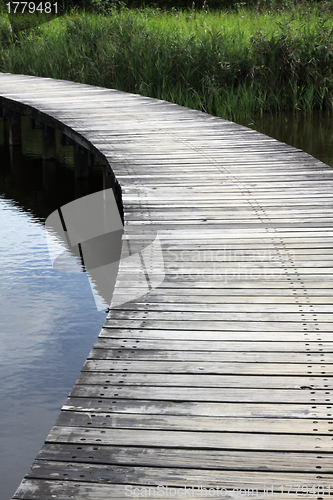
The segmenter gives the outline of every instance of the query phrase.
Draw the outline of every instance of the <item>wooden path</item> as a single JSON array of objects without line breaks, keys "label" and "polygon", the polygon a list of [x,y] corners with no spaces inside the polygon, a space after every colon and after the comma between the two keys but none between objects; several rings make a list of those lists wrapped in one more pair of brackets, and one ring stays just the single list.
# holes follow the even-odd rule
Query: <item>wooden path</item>
[{"label": "wooden path", "polygon": [[[144,236],[158,234],[162,248],[166,275],[163,283],[137,299],[120,306],[112,307],[102,330],[46,442],[13,498],[30,500],[63,499],[185,498],[273,497],[293,500],[307,496],[319,500],[333,496],[333,318],[332,314],[333,234],[333,169],[301,151],[239,125],[206,114],[161,101],[92,86],[35,77],[0,74],[0,104],[58,127],[93,152],[97,148],[109,161],[122,190],[126,234],[139,228]],[[140,284],[131,280],[131,268],[124,259],[120,266],[114,298],[115,303]]]}]

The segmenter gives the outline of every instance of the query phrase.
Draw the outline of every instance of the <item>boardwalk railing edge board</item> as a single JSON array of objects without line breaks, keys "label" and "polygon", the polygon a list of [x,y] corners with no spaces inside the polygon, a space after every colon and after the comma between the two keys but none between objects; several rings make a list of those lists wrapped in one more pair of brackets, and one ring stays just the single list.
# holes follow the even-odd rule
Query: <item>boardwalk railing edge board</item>
[{"label": "boardwalk railing edge board", "polygon": [[[115,292],[108,317],[49,436],[13,498],[25,500],[135,498],[237,498],[249,496],[295,500],[303,496],[323,500],[333,493],[333,409],[332,304],[333,170],[304,152],[226,120],[166,102],[123,92],[65,81],[0,73],[0,112],[13,123],[12,140],[19,115],[27,115],[39,126],[59,129],[66,138],[109,168],[113,189],[126,226]],[[125,242],[128,235],[139,231],[143,238],[159,237],[165,277],[158,286],[145,278],[133,279]],[[148,270],[153,278],[158,271],[154,262],[149,260]],[[129,300],[134,289],[137,298]]]}]

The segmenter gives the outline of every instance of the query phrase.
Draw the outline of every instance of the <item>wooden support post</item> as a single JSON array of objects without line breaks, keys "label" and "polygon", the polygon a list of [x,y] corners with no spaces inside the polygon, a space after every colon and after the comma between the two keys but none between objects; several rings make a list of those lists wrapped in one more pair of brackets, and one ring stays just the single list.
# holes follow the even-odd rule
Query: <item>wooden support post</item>
[{"label": "wooden support post", "polygon": [[43,131],[42,129],[43,149],[43,160],[54,160],[56,157],[56,149],[55,132],[54,128],[51,127],[47,125],[45,125]]},{"label": "wooden support post", "polygon": [[43,184],[44,190],[47,196],[49,197],[54,193],[56,180],[56,161],[54,160],[43,161]]},{"label": "wooden support post", "polygon": [[89,151],[86,149],[82,147],[77,144],[75,144],[74,153],[74,167],[75,179],[87,179],[89,175]]},{"label": "wooden support post", "polygon": [[70,146],[75,145],[75,142],[69,137],[66,134],[62,133],[60,139],[60,144],[63,146]]},{"label": "wooden support post", "polygon": [[23,161],[22,148],[13,146],[10,145],[9,148],[11,173],[15,176],[16,180],[17,181],[22,182],[22,163]]},{"label": "wooden support post", "polygon": [[42,123],[37,120],[33,118],[30,118],[30,127],[32,130],[43,129],[44,127]]},{"label": "wooden support post", "polygon": [[107,166],[103,166],[103,190],[109,189],[114,187],[114,178],[111,171],[110,170]]},{"label": "wooden support post", "polygon": [[20,115],[15,113],[16,114],[10,114],[9,117],[9,145],[12,146],[19,146],[22,144],[21,131],[21,117]]},{"label": "wooden support post", "polygon": [[4,116],[3,120],[4,134],[4,142],[7,147],[9,144],[9,121],[8,117]]},{"label": "wooden support post", "polygon": [[93,153],[89,152],[88,155],[88,164],[90,169],[94,168],[95,166],[95,155]]}]

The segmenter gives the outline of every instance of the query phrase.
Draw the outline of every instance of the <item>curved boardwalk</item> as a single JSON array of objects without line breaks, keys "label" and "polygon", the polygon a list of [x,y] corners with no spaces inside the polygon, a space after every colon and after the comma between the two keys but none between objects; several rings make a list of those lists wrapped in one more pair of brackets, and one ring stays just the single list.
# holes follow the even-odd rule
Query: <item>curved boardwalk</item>
[{"label": "curved boardwalk", "polygon": [[[143,235],[158,234],[162,247],[166,276],[162,284],[135,300],[113,307],[57,421],[14,497],[29,499],[89,499],[162,498],[252,496],[270,499],[272,486],[275,498],[295,499],[308,490],[312,499],[328,498],[333,485],[332,304],[333,170],[305,153],[242,126],[206,114],[161,101],[101,88],[50,79],[0,74],[0,101],[8,106],[23,102],[27,113],[64,129],[86,147],[95,146],[108,159],[122,190],[126,234],[139,228]],[[126,259],[120,265],[114,304],[140,284],[132,280]],[[213,491],[190,489],[200,485]],[[245,488],[238,495],[232,488]]]}]

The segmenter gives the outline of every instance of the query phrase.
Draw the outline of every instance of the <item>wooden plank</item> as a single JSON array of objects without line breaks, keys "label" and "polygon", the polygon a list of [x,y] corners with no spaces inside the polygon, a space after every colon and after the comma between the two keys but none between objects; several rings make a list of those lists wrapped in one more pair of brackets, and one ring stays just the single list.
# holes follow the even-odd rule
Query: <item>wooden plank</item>
[{"label": "wooden plank", "polygon": [[275,418],[226,418],[216,417],[161,415],[154,415],[149,418],[143,414],[101,413],[96,414],[92,412],[78,412],[62,411],[57,420],[55,425],[59,426],[74,427],[83,427],[108,429],[108,428],[131,429],[171,430],[176,431],[221,432],[226,429],[230,432],[266,433],[301,434],[314,434],[332,436],[333,428],[333,423],[329,420],[323,420],[315,421],[308,419],[298,419],[295,426],[295,419]]},{"label": "wooden plank", "polygon": [[273,403],[235,403],[187,402],[163,401],[135,400],[112,398],[113,399],[90,398],[83,398],[69,397],[62,409],[65,411],[93,411],[94,413],[105,412],[130,413],[140,413],[148,415],[185,415],[231,417],[237,417],[248,418],[252,417],[265,418],[309,418],[314,420],[319,419],[332,418],[332,405],[314,403],[310,404],[301,404],[285,403],[281,404]]},{"label": "wooden plank", "polygon": [[206,388],[196,387],[173,387],[165,386],[162,391],[160,387],[152,386],[147,386],[141,387],[135,386],[121,385],[117,386],[75,385],[70,392],[71,397],[103,398],[114,399],[120,398],[125,399],[178,401],[211,402],[242,402],[293,403],[304,403],[333,404],[333,397],[332,392],[318,389],[310,390],[279,389],[235,388],[219,388],[211,387],[208,392]]},{"label": "wooden plank", "polygon": [[[182,208],[188,209],[192,207],[197,208],[214,208],[227,209],[235,207],[239,208],[244,207],[248,208],[249,203],[236,197],[226,196],[221,200],[221,199],[215,196],[211,198],[207,197],[203,199],[192,200],[192,204],[187,200],[179,199],[170,201],[166,199],[162,200],[156,199],[152,200],[138,199],[133,196],[129,197],[126,193],[126,203],[125,208],[126,210],[131,208],[138,207],[143,210],[148,208],[153,210],[157,207],[162,210],[164,208],[175,210]],[[300,201],[298,202],[294,196],[282,196],[282,194],[280,199],[270,197],[259,200],[257,196],[255,200],[263,204],[268,209],[281,206],[281,197],[285,207],[297,207],[300,205],[307,207],[309,213],[314,205],[318,206],[322,205],[324,209],[331,206],[332,201],[330,196],[308,196]]]},{"label": "wooden plank", "polygon": [[[194,222],[190,225],[202,225],[204,222],[206,227],[214,224],[225,225],[234,225],[236,221],[238,224],[245,224],[251,228],[251,224],[258,224],[258,217],[254,215],[245,217],[230,216],[226,218],[207,216],[206,212],[198,215],[199,221]],[[149,220],[152,224],[161,225],[161,223],[166,222],[170,225],[174,225],[178,227],[182,224],[188,227],[189,221],[186,217],[182,218],[179,218],[175,215],[163,216],[158,217],[154,214],[151,214],[142,220]],[[286,214],[285,216],[275,217],[270,216],[270,222],[274,221],[276,224],[287,225],[301,223],[305,217],[301,215],[292,217]],[[318,225],[320,222],[323,226],[325,222],[329,224],[333,221],[333,217],[329,215],[325,216],[318,216],[312,215],[306,217],[309,224],[305,227],[310,227],[309,223]],[[132,217],[128,217],[128,220],[134,223],[140,220]]]},{"label": "wooden plank", "polygon": [[121,446],[128,445],[134,446],[163,447],[219,449],[234,449],[266,451],[313,451],[320,450],[320,453],[332,452],[332,440],[331,436],[304,435],[301,437],[297,435],[236,433],[222,432],[197,432],[126,429],[98,429],[83,427],[76,427],[54,426],[46,439],[46,443],[57,443],[100,444]]},{"label": "wooden plank", "polygon": [[246,452],[232,450],[193,450],[174,448],[154,448],[105,446],[65,444],[44,444],[37,457],[38,460],[54,461],[60,455],[64,461],[69,462],[75,461],[88,464],[95,463],[127,465],[134,461],[138,465],[145,466],[168,467],[171,463],[175,467],[181,467],[201,469],[230,470],[265,470],[279,472],[309,472],[332,473],[332,454],[284,452],[260,452],[251,450],[251,460]]},{"label": "wooden plank", "polygon": [[[230,304],[237,304],[237,308],[245,305],[243,304],[251,304],[253,308],[258,304],[264,307],[280,307],[276,304],[283,304],[293,308],[295,304],[312,308],[319,312],[326,312],[328,308],[332,306],[333,302],[333,293],[330,295],[328,290],[325,295],[315,295],[313,290],[310,291],[311,299],[305,295],[295,297],[292,290],[282,290],[279,295],[273,290],[262,290],[263,295],[258,293],[256,294],[249,290],[231,293],[233,291],[224,291],[224,289],[215,292],[208,289],[202,291],[198,290],[193,290],[192,296],[189,296],[189,289],[167,290],[159,290],[155,291],[153,290],[149,292],[149,298],[144,296],[123,304],[121,308],[129,308],[131,307],[138,308],[144,305],[152,308],[156,307],[155,304],[170,304],[177,307],[177,304],[184,304],[188,305],[195,304],[203,304],[206,308],[211,304],[223,304],[223,308],[230,308]],[[120,306],[113,308],[118,309]]]},{"label": "wooden plank", "polygon": [[[61,462],[50,462],[43,460],[39,460],[32,465],[27,475],[28,478],[45,479],[50,480],[58,477],[66,481],[77,481],[93,483],[125,484],[146,485],[156,486],[160,484],[178,487],[186,482],[188,487],[195,487],[199,484],[209,488],[231,488],[235,487],[264,489],[265,484],[275,485],[276,490],[283,484],[299,484],[299,474],[291,472],[278,473],[250,471],[250,473],[233,471],[231,477],[230,472],[207,470],[202,470],[177,468],[134,467],[110,466],[102,464],[89,464],[89,472],[85,464]],[[303,473],[302,477],[304,481],[310,488],[318,485],[318,472],[314,473]],[[333,474],[323,474],[320,479],[320,483],[328,490],[332,483]]]},{"label": "wooden plank", "polygon": [[225,362],[242,363],[246,362],[257,363],[261,363],[263,371],[265,371],[265,363],[300,363],[306,365],[309,363],[324,364],[333,364],[333,353],[313,353],[271,352],[267,351],[263,356],[263,352],[217,352],[195,351],[184,351],[186,352],[171,350],[165,351],[153,350],[144,350],[138,349],[134,350],[120,349],[122,350],[110,349],[103,349],[93,348],[87,359],[127,360],[164,361],[196,361],[200,363],[209,362]]},{"label": "wooden plank", "polygon": [[[200,330],[194,330],[190,331],[186,330],[150,329],[136,329],[114,328],[110,325],[101,329],[99,336],[100,338],[119,339],[124,340],[125,344],[134,340],[139,340],[143,339],[156,340],[158,339],[165,340],[169,339],[170,341],[179,340],[204,341],[216,341],[225,342],[232,341],[240,343],[244,341],[259,342],[272,342],[272,333],[264,330],[255,332],[244,331],[205,331],[204,336]],[[323,343],[329,345],[331,338],[330,332],[321,331],[316,338],[309,337],[303,329],[298,331],[293,331],[292,335],[288,332],[276,332],[273,339],[277,342],[286,342],[303,343],[303,348],[306,348],[305,343],[309,343],[310,350],[312,347],[321,349]]]},{"label": "wooden plank", "polygon": [[271,388],[299,389],[303,390],[308,389],[312,389],[333,390],[333,382],[332,378],[302,376],[282,376],[230,375],[187,375],[184,371],[181,375],[166,373],[156,373],[152,374],[146,373],[118,373],[86,371],[81,371],[76,381],[76,385],[84,384],[85,385],[124,385],[154,386],[199,387],[228,387],[249,388],[253,387],[266,389]]},{"label": "wooden plank", "polygon": [[146,359],[140,360],[136,358],[123,360],[120,357],[113,360],[109,359],[105,360],[101,359],[89,359],[84,363],[83,371],[91,371],[138,373],[173,373],[184,374],[188,373],[197,374],[227,374],[234,375],[238,374],[247,375],[256,374],[267,375],[309,375],[330,377],[333,370],[333,364],[325,362],[315,362],[303,363],[289,362],[283,357],[283,361],[270,363],[261,356],[261,362],[254,361],[252,357],[247,363],[244,359],[239,362],[227,360],[223,363],[210,360],[204,362],[201,358],[197,361],[176,361],[172,358],[170,361],[149,359],[149,364]]},{"label": "wooden plank", "polygon": [[[244,290],[248,293],[252,293],[247,289],[259,289],[261,292],[251,292],[257,294],[264,294],[263,290],[279,289],[278,296],[288,287],[291,291],[291,295],[295,291],[302,295],[308,295],[306,292],[309,284],[312,289],[322,289],[321,295],[325,295],[330,287],[332,282],[333,276],[325,276],[313,274],[300,278],[296,275],[293,284],[292,277],[276,280],[276,276],[269,273],[265,274],[248,274],[248,279],[239,273],[225,272],[211,277],[205,276],[201,273],[182,273],[181,278],[166,275],[164,281],[159,285],[159,289],[170,288],[171,286],[178,291],[179,288],[196,288],[201,290],[210,289],[214,289],[219,291],[225,288],[229,290],[235,288],[240,290],[244,295]],[[121,289],[125,286],[136,287],[140,287],[140,282],[134,279],[130,272],[128,275],[120,272],[119,278],[116,285]]]},{"label": "wooden plank", "polygon": [[[188,303],[197,302],[199,299],[205,303],[212,301],[221,303],[237,302],[241,302],[244,296],[244,301],[253,302],[271,303],[280,302],[294,302],[313,304],[320,304],[331,303],[333,295],[333,289],[320,289],[307,286],[305,290],[300,284],[293,284],[287,288],[277,290],[273,288],[265,288],[263,284],[261,288],[248,288],[245,290],[226,286],[212,289],[207,287],[197,288],[184,285],[181,289],[180,287],[174,289],[171,285],[163,287],[160,285],[158,289],[149,291],[149,304],[152,297],[152,304],[158,300],[164,301],[168,301],[168,297],[182,297],[182,301]],[[147,302],[148,298],[145,296],[141,296],[135,299],[135,303]],[[117,284],[117,289],[122,289]],[[188,301],[183,297],[188,297]]]},{"label": "wooden plank", "polygon": [[[263,322],[254,322],[238,321],[236,319],[233,321],[217,321],[211,322],[199,321],[192,321],[188,320],[181,325],[183,330],[213,331],[262,331],[273,332],[281,330],[281,325],[277,322],[261,321]],[[152,329],[179,330],[179,320],[171,321],[160,321],[157,319],[144,319],[138,320],[129,320],[123,319],[108,321],[107,327],[122,328],[128,328],[139,329],[141,328]],[[296,322],[284,322],[283,327],[284,331],[298,332],[303,330],[309,332],[324,331],[332,333],[332,323],[318,323],[313,319],[305,322],[300,321]]]},{"label": "wooden plank", "polygon": [[326,353],[331,353],[333,348],[333,342],[325,341],[319,343],[315,342],[307,343],[304,338],[302,342],[295,342],[291,341],[285,342],[278,342],[270,340],[255,342],[257,341],[244,341],[240,342],[224,341],[204,341],[188,339],[184,340],[164,340],[160,339],[156,340],[146,339],[123,339],[107,338],[103,337],[96,340],[94,348],[103,349],[125,349],[156,350],[188,351],[231,352],[281,352],[292,352],[294,353],[308,351],[312,354],[321,352]]}]

